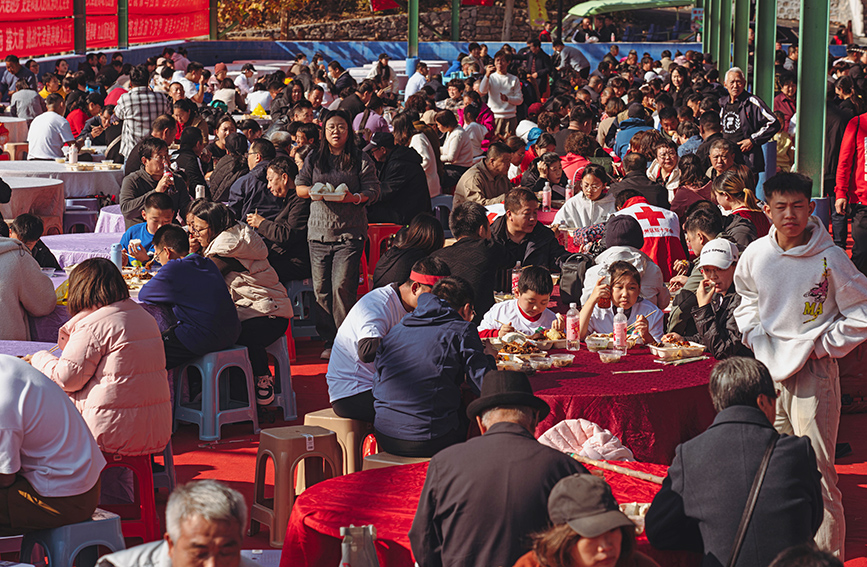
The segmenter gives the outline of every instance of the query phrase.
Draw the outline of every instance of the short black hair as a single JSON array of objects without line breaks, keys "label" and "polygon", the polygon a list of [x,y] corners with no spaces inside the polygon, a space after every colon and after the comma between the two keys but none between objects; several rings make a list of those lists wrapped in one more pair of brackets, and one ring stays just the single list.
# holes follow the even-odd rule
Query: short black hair
[{"label": "short black hair", "polygon": [[521,272],[518,283],[518,293],[522,294],[528,291],[532,291],[540,295],[550,295],[553,291],[553,283],[550,272],[544,267],[540,266],[526,266]]},{"label": "short black hair", "polygon": [[151,128],[151,132],[162,132],[163,130],[170,129],[176,131],[177,127],[177,123],[173,116],[166,114],[164,114],[157,117],[153,122]]},{"label": "short black hair", "polygon": [[256,120],[250,119],[246,119],[238,124],[238,129],[243,130],[250,130],[253,132],[257,132],[261,131],[261,127]]},{"label": "short black hair", "polygon": [[290,179],[294,181],[294,178],[298,175],[299,171],[297,165],[294,161],[284,157],[278,157],[269,162],[268,169],[272,170],[279,175],[288,175]]},{"label": "short black hair", "polygon": [[535,193],[529,189],[524,187],[517,187],[508,191],[504,199],[504,206],[506,211],[515,213],[520,210],[525,203],[538,203],[538,199]]},{"label": "short black hair", "polygon": [[156,209],[157,210],[167,210],[174,211],[174,204],[171,197],[167,193],[153,192],[146,197],[144,204],[144,210]]},{"label": "short black hair", "polygon": [[514,153],[512,149],[509,146],[502,142],[495,142],[490,145],[486,155],[488,159],[492,161],[497,160],[507,155]]},{"label": "short black hair", "polygon": [[773,381],[767,368],[763,363],[753,358],[733,357],[718,362],[711,371],[709,386],[710,393],[715,409],[719,412],[731,406],[745,406],[757,408],[757,397],[763,393],[771,400],[777,399]]},{"label": "short black hair", "polygon": [[[434,257],[428,256],[419,260],[412,265],[411,271],[419,274],[432,276],[443,277],[451,276],[451,271],[449,266],[444,260]],[[409,274],[406,281],[412,280]]]},{"label": "short black hair", "polygon": [[147,86],[149,81],[149,73],[146,65],[140,65],[133,67],[130,73],[130,86],[135,87],[140,87]]},{"label": "short black hair", "polygon": [[28,213],[23,213],[16,217],[9,227],[10,232],[14,232],[19,240],[24,243],[29,243],[37,241],[43,235],[44,229],[44,224],[41,218],[35,215]]},{"label": "short black hair", "polygon": [[445,109],[436,113],[435,118],[436,122],[446,128],[454,128],[458,126],[458,122],[456,116],[451,110]]},{"label": "short black hair", "polygon": [[800,173],[782,172],[765,181],[763,188],[766,203],[776,195],[798,195],[803,196],[808,200],[812,199],[813,180],[809,177]]},{"label": "short black hair", "polygon": [[154,235],[152,243],[155,248],[169,248],[181,256],[186,256],[189,252],[189,236],[183,228],[174,224],[169,224],[160,227]]},{"label": "short black hair", "polygon": [[670,106],[666,106],[661,108],[658,112],[658,116],[660,120],[669,119],[678,117],[678,111],[674,107]]},{"label": "short black hair", "polygon": [[722,215],[717,208],[699,208],[687,216],[684,222],[683,228],[685,233],[700,231],[712,239],[717,237],[723,230],[723,220]]},{"label": "short black hair", "polygon": [[790,547],[780,552],[770,565],[769,567],[843,567],[843,563],[834,555],[826,551],[821,550],[812,542]]},{"label": "short black hair", "polygon": [[303,123],[299,125],[296,133],[304,133],[308,140],[312,140],[316,143],[318,143],[319,137],[319,129],[316,124],[310,123]]},{"label": "short black hair", "polygon": [[148,159],[152,159],[163,149],[167,150],[168,148],[167,144],[161,139],[151,136],[149,136],[142,141],[140,149],[140,157]]},{"label": "short black hair", "polygon": [[179,144],[181,148],[193,148],[197,144],[203,142],[204,139],[202,131],[198,128],[194,127],[188,127],[190,128],[185,128],[180,137]]},{"label": "short black hair", "polygon": [[251,142],[250,153],[257,153],[265,160],[273,160],[276,156],[276,150],[274,144],[268,140],[260,138]]},{"label": "short black hair", "polygon": [[463,278],[456,276],[448,276],[439,281],[432,289],[432,293],[447,303],[457,311],[463,308],[465,305],[474,303],[474,293],[470,284]]},{"label": "short black hair", "polygon": [[619,210],[623,208],[626,202],[633,198],[638,197],[644,197],[641,193],[634,189],[625,189],[616,194],[615,199],[615,210]]},{"label": "short black hair", "polygon": [[647,159],[641,153],[635,152],[630,152],[622,159],[623,167],[625,172],[639,171],[643,171],[647,169]]},{"label": "short black hair", "polygon": [[46,97],[45,102],[46,106],[54,106],[65,101],[60,94],[56,93],[51,93]]},{"label": "short black hair", "polygon": [[454,207],[449,216],[449,227],[453,235],[457,238],[477,236],[481,228],[489,224],[485,207],[478,203],[470,201],[466,201]]}]

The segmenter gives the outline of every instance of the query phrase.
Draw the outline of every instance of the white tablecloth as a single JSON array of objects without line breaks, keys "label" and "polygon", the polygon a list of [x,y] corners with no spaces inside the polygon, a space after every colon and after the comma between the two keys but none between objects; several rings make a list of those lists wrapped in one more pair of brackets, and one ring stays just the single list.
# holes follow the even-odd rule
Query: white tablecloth
[{"label": "white tablecloth", "polygon": [[6,116],[0,116],[0,122],[10,131],[8,142],[11,143],[16,143],[27,142],[28,125],[26,119],[22,118]]},{"label": "white tablecloth", "polygon": [[12,189],[12,196],[9,203],[0,205],[0,215],[4,219],[13,219],[23,213],[31,213],[41,217],[45,226],[44,234],[62,233],[63,221],[63,216],[65,209],[64,186],[63,181],[54,179],[7,177],[5,180]]},{"label": "white tablecloth", "polygon": [[7,161],[0,163],[0,177],[33,177],[59,179],[63,181],[65,194],[67,198],[88,196],[100,194],[107,195],[119,195],[123,176],[123,170],[97,171],[68,171],[65,166],[52,161]]}]

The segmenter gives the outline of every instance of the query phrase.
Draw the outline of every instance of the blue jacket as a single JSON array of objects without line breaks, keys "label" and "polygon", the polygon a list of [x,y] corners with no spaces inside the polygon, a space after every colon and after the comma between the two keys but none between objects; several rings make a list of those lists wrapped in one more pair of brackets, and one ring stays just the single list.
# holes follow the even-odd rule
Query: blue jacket
[{"label": "blue jacket", "polygon": [[420,295],[417,308],[389,331],[379,347],[375,361],[377,373],[373,387],[376,430],[388,436],[407,441],[425,441],[439,438],[459,428],[458,413],[461,401],[460,385],[469,377],[469,385],[477,395],[480,391],[484,374],[496,368],[495,360],[483,352],[484,348],[475,325],[462,319],[459,314],[444,301],[430,293]]},{"label": "blue jacket", "polygon": [[622,159],[628,153],[630,141],[635,134],[642,131],[653,129],[652,126],[647,125],[644,119],[638,118],[628,118],[619,124],[619,129],[615,137],[614,148],[616,155]]},{"label": "blue jacket", "polygon": [[192,352],[200,355],[228,348],[234,344],[238,337],[241,329],[236,307],[230,295],[224,279],[216,265],[209,259],[197,254],[192,254],[184,258],[169,261],[139,292],[139,298],[146,303],[170,305],[178,322],[175,331],[178,340]]},{"label": "blue jacket", "polygon": [[266,172],[270,161],[263,161],[258,164],[248,173],[236,180],[232,185],[229,192],[228,205],[240,222],[246,222],[246,214],[256,212],[263,217],[274,221],[283,208],[281,201],[271,193],[267,186]]}]

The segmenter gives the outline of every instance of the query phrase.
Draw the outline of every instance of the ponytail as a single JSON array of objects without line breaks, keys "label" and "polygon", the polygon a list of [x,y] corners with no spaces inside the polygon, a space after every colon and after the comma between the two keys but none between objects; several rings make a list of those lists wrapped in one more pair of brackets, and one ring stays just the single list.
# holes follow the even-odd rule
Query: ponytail
[{"label": "ponytail", "polygon": [[761,210],[758,205],[758,201],[755,195],[751,189],[745,188],[743,191],[744,197],[744,201],[747,208],[752,211],[759,211]]}]

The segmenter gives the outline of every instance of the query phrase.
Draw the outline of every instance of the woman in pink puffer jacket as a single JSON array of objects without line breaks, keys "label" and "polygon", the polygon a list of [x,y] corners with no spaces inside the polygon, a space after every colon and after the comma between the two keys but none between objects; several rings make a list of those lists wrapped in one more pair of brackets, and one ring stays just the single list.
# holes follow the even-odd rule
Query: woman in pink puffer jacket
[{"label": "woman in pink puffer jacket", "polygon": [[30,361],[33,366],[61,386],[80,411],[102,451],[128,456],[162,453],[171,438],[172,412],[161,334],[155,319],[130,297],[125,281],[115,265],[105,258],[91,258],[81,263],[70,275],[68,308],[72,318],[60,329],[58,343],[63,352],[59,359],[47,351],[36,352]]}]

